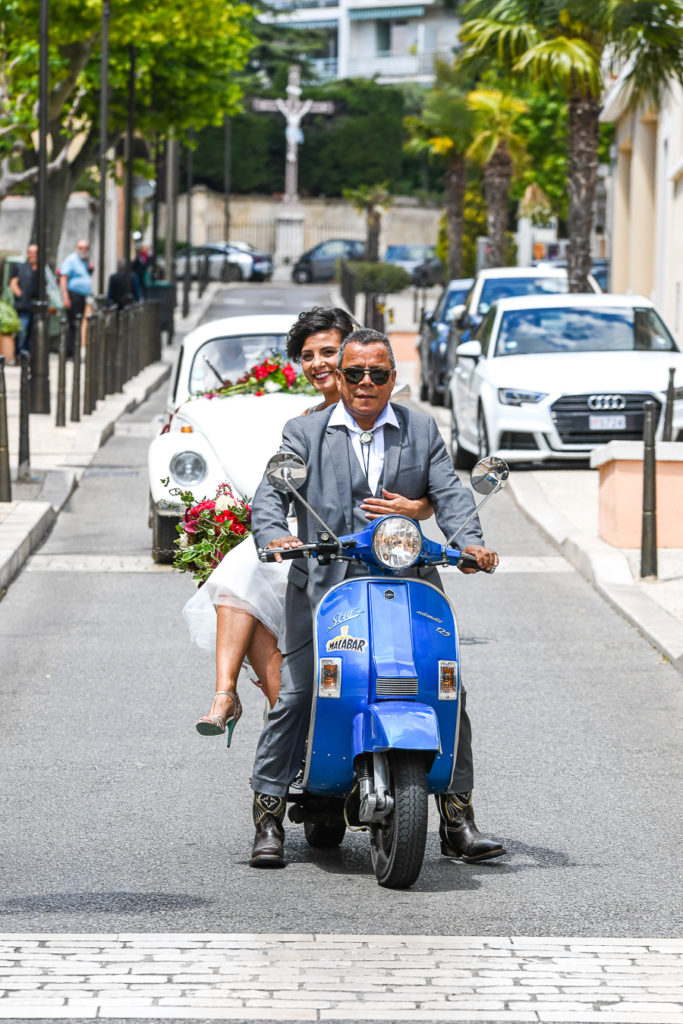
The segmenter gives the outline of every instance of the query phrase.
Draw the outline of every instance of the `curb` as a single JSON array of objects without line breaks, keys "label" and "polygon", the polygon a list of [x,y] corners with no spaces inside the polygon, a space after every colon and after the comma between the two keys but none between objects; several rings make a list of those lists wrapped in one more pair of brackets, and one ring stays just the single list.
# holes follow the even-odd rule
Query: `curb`
[{"label": "curb", "polygon": [[0,526],[0,596],[18,574],[27,560],[43,541],[76,488],[82,472],[91,462],[95,454],[114,432],[116,423],[122,416],[138,407],[170,376],[173,349],[164,349],[161,361],[148,366],[124,386],[122,395],[109,396],[87,421],[81,423],[70,457],[78,465],[74,468],[54,469],[47,471],[39,499],[31,501],[19,501]]},{"label": "curb", "polygon": [[508,488],[520,509],[560,551],[567,560],[616,610],[642,633],[673,665],[677,670],[683,673],[683,625],[644,593],[634,580],[626,556],[598,538],[579,533],[548,501],[538,484],[531,476],[509,477]]}]

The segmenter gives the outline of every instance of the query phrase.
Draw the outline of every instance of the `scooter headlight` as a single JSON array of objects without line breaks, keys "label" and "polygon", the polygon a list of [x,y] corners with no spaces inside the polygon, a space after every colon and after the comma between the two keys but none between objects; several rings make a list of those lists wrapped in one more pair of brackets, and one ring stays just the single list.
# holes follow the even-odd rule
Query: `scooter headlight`
[{"label": "scooter headlight", "polygon": [[392,516],[379,522],[373,534],[372,545],[373,554],[381,564],[388,568],[398,570],[412,566],[420,556],[423,542],[421,531],[413,521],[403,516]]}]

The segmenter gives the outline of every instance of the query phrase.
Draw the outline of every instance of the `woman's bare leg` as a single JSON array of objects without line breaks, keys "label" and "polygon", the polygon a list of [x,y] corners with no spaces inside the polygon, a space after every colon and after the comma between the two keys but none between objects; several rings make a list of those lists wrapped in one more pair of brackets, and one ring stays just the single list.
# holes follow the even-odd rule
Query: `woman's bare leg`
[{"label": "woman's bare leg", "polygon": [[[223,605],[217,605],[216,667],[216,690],[236,693],[238,676],[245,656],[251,643],[258,620],[247,612]],[[233,701],[224,694],[216,693],[209,714],[220,715],[230,714],[233,707]]]},{"label": "woman's bare leg", "polygon": [[280,670],[282,659],[275,637],[260,621],[256,621],[252,637],[247,651],[247,655],[271,708],[276,702],[280,687]]}]

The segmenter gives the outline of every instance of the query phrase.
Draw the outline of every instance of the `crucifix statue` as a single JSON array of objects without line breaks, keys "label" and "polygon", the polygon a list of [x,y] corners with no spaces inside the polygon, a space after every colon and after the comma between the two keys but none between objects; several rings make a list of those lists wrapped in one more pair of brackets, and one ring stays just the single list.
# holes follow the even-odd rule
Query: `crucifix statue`
[{"label": "crucifix statue", "polygon": [[299,65],[291,65],[289,69],[286,100],[253,98],[251,102],[254,111],[263,113],[278,112],[286,118],[286,137],[287,145],[285,179],[285,191],[283,199],[284,203],[296,203],[298,199],[298,147],[302,139],[301,122],[308,113],[333,114],[336,105],[331,101],[301,100],[300,69]]}]

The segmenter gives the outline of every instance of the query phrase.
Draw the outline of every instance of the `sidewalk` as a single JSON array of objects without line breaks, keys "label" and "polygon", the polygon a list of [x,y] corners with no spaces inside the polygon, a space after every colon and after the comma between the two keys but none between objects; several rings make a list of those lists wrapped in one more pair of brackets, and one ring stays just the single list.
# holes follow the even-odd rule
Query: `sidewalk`
[{"label": "sidewalk", "polygon": [[[598,471],[584,468],[553,469],[513,468],[507,485],[518,505],[575,568],[670,661],[683,673],[683,549],[658,549],[658,578],[640,580],[640,549],[617,549],[600,539],[598,529]],[[413,400],[436,418],[447,444],[450,440],[450,412],[419,402],[419,358],[415,347],[419,323],[415,316],[413,289],[387,298],[387,307],[393,310],[393,321],[386,324],[396,355],[399,382],[410,384]],[[433,308],[440,293],[439,287],[427,291],[427,310]],[[336,292],[335,297],[342,304],[341,295]]]},{"label": "sidewalk", "polygon": [[[67,363],[67,426],[55,428],[57,355],[50,355],[51,414],[31,414],[29,431],[31,482],[17,483],[20,368],[5,365],[5,379],[8,403],[8,426],[12,483],[12,502],[0,502],[0,597],[32,552],[40,545],[98,450],[112,434],[118,419],[138,406],[170,375],[171,365],[177,349],[175,345],[163,348],[161,361],[151,364],[124,385],[123,392],[97,402],[96,410],[78,423],[70,423],[70,407],[72,363]],[[194,328],[213,298],[218,285],[211,285],[200,300],[196,300],[186,321],[176,314],[176,339]]]}]

